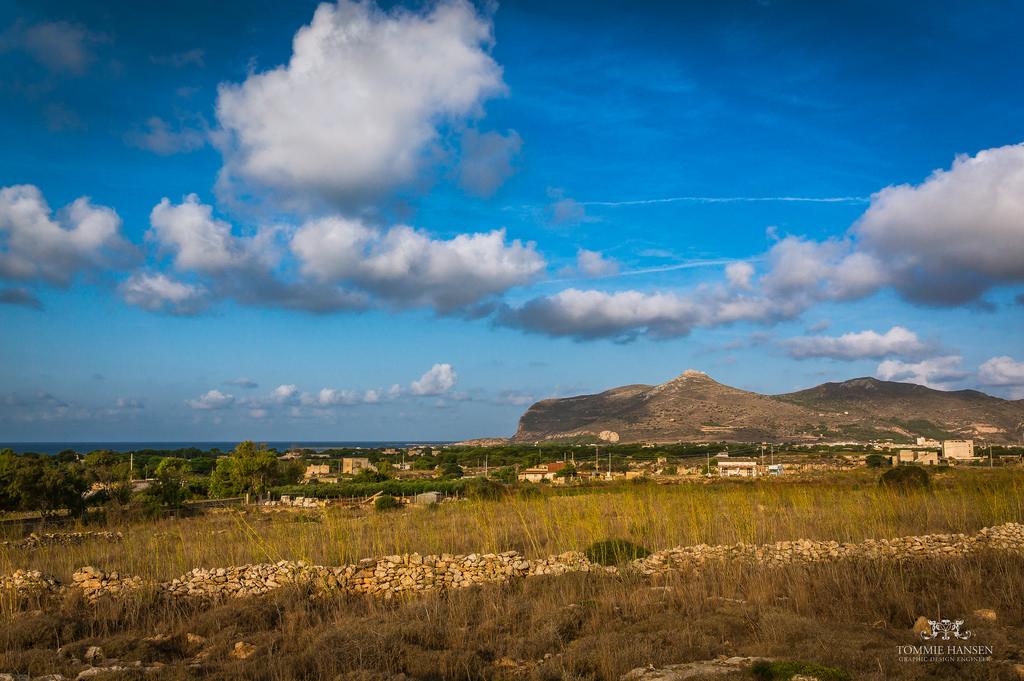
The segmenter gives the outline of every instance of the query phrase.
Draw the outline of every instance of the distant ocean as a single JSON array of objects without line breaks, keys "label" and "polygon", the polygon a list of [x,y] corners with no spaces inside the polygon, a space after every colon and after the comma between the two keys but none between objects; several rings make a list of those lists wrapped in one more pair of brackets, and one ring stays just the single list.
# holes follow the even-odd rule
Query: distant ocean
[{"label": "distant ocean", "polygon": [[[239,443],[235,441],[183,441],[181,442],[0,442],[0,450],[9,448],[18,453],[33,452],[43,454],[55,454],[67,450],[73,450],[79,453],[85,453],[97,450],[106,450],[118,452],[125,452],[145,450],[173,450],[193,447],[204,450],[216,448],[224,452],[231,451]],[[336,448],[401,448],[419,445],[447,445],[448,441],[270,441],[262,443],[281,452],[296,448],[301,448],[318,450]]]}]

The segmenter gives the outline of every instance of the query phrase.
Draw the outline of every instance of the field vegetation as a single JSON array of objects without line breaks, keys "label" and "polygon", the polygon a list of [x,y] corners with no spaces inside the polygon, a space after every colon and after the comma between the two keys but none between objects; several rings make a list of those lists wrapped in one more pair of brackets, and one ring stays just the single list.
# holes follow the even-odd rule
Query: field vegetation
[{"label": "field vegetation", "polygon": [[[74,678],[90,645],[129,668],[104,674],[103,679],[399,680],[528,679],[614,680],[632,669],[736,655],[772,657],[773,663],[737,673],[731,678],[783,678],[802,669],[837,679],[1012,679],[1012,665],[1024,660],[1024,557],[998,553],[944,560],[825,564],[776,568],[735,564],[656,578],[578,574],[542,577],[386,601],[355,595],[315,598],[300,589],[282,590],[263,598],[215,604],[171,603],[148,589],[121,600],[90,604],[73,595],[41,603],[0,595],[0,672],[59,673]],[[161,582],[193,569],[294,559],[335,566],[368,557],[410,552],[425,554],[518,551],[532,558],[587,548],[595,561],[614,563],[675,545],[761,543],[803,538],[848,541],[943,532],[974,532],[989,525],[1024,521],[1024,478],[1016,468],[961,468],[934,471],[927,486],[879,483],[889,468],[862,468],[855,471],[752,481],[704,481],[665,485],[642,480],[582,488],[454,480],[480,489],[457,500],[421,508],[386,503],[309,509],[227,508],[194,515],[145,517],[129,500],[110,499],[79,528],[121,530],[123,542],[90,541],[69,546],[0,547],[0,574],[34,568],[68,581],[74,569],[88,564]],[[992,662],[900,662],[896,646],[921,643],[911,628],[920,615],[966,618],[975,642],[994,647]],[[997,619],[974,617],[977,608],[991,609]],[[129,665],[164,665],[146,673]],[[239,642],[252,654],[232,654]]]}]

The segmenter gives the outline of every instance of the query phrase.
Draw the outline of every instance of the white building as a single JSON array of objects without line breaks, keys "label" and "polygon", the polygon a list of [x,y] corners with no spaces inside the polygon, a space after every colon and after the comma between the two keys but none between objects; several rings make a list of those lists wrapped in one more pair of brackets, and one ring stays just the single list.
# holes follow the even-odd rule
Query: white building
[{"label": "white building", "polygon": [[718,461],[717,468],[720,477],[757,477],[758,473],[757,462],[750,459],[730,459],[726,461]]},{"label": "white building", "polygon": [[975,455],[973,440],[944,440],[942,443],[942,458],[946,459],[963,460],[973,459]]}]

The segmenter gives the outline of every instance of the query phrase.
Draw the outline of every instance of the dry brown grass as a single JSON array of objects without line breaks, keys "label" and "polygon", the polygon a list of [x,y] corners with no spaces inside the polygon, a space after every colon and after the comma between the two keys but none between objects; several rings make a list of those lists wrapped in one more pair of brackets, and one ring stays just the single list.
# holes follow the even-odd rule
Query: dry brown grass
[{"label": "dry brown grass", "polygon": [[[108,656],[168,664],[156,677],[286,681],[304,679],[499,679],[616,679],[635,666],[671,664],[723,655],[750,655],[809,660],[844,669],[859,679],[1007,679],[1008,661],[1024,659],[1024,558],[980,554],[967,559],[908,564],[841,564],[778,569],[726,566],[720,570],[672,576],[660,584],[585,574],[527,580],[389,602],[355,596],[313,601],[296,592],[280,592],[273,597],[206,608],[167,604],[149,597],[122,604],[109,602],[92,607],[72,598],[47,612],[25,612],[0,628],[0,669],[19,669],[35,674],[58,672],[74,677],[87,645],[101,645]],[[895,646],[916,642],[910,627],[919,614],[967,617],[975,642],[993,646],[997,662],[926,664],[898,662]],[[228,653],[238,640],[257,645],[257,654],[248,660],[233,660]],[[975,607],[992,607],[1000,617],[995,623],[970,618]],[[199,652],[205,656],[201,670],[189,669],[188,664]],[[203,645],[189,645],[188,633],[204,636]],[[170,636],[162,643],[144,640],[158,633]]]},{"label": "dry brown grass", "polygon": [[[162,662],[168,666],[144,678],[287,680],[298,679],[557,679],[615,679],[636,666],[671,664],[723,655],[755,655],[803,659],[847,669],[857,679],[1010,679],[1009,662],[1024,662],[1024,557],[978,553],[963,559],[908,563],[845,563],[769,569],[736,565],[668,577],[661,583],[583,574],[539,578],[387,602],[350,595],[315,601],[297,591],[283,591],[267,598],[208,607],[164,601],[152,593],[92,607],[71,596],[59,603],[0,603],[0,671],[76,674],[86,646],[97,644],[123,661]],[[652,548],[699,543],[765,542],[806,537],[849,541],[935,532],[970,532],[998,523],[1024,520],[1024,484],[1017,471],[958,470],[939,478],[930,492],[897,493],[879,488],[869,471],[806,482],[772,480],[754,484],[627,486],[603,493],[450,504],[436,509],[379,513],[338,510],[298,514],[228,513],[117,526],[127,534],[124,544],[90,543],[0,554],[0,571],[34,567],[67,579],[74,567],[89,564],[155,579],[167,579],[193,568],[292,558],[334,565],[367,556],[409,551],[429,553],[516,549],[534,557],[583,547],[600,538],[623,537]],[[976,643],[994,646],[996,663],[899,663],[895,646],[916,642],[909,628],[920,615],[967,618]],[[257,645],[258,653],[248,660],[234,660],[227,653],[239,639]],[[1000,617],[995,623],[972,618],[974,609],[993,608]],[[205,636],[204,645],[188,644],[187,633]],[[199,669],[187,666],[200,652],[205,656]],[[170,635],[163,641],[145,640],[157,634]],[[143,678],[138,670],[119,678]]]},{"label": "dry brown grass", "polygon": [[847,541],[938,532],[973,532],[985,526],[1024,519],[1024,476],[1016,470],[954,470],[936,479],[933,491],[902,493],[877,487],[875,471],[848,473],[816,481],[767,480],[757,483],[686,484],[677,486],[626,485],[607,492],[572,496],[512,497],[499,501],[463,501],[428,510],[411,509],[389,513],[340,509],[284,513],[217,513],[200,517],[112,525],[126,534],[123,544],[92,542],[70,547],[49,547],[33,551],[0,549],[0,574],[19,568],[39,569],[67,580],[76,568],[87,564],[157,580],[171,579],[195,567],[212,567],[282,560],[302,560],[335,566],[368,557],[401,553],[460,553],[517,550],[533,558],[581,548],[608,537],[624,538],[652,549],[695,544],[761,543],[801,538]]}]

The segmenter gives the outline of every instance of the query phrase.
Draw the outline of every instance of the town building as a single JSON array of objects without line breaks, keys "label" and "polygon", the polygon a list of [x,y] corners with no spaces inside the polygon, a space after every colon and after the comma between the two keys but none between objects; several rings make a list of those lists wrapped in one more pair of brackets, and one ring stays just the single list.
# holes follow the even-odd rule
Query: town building
[{"label": "town building", "polygon": [[724,477],[757,477],[758,473],[758,469],[757,462],[752,459],[747,459],[731,458],[726,461],[719,461],[717,467],[719,476]]},{"label": "town building", "polygon": [[338,479],[337,475],[332,473],[330,464],[309,464],[306,469],[303,476],[303,482],[308,483],[312,482],[325,483],[336,483]]},{"label": "town building", "polygon": [[973,440],[944,440],[942,443],[942,459],[965,460],[973,459],[975,456],[974,444]]},{"label": "town building", "polygon": [[342,473],[348,475],[354,475],[360,471],[371,467],[371,461],[367,458],[357,458],[347,457],[342,459]]},{"label": "town building", "polygon": [[543,464],[525,469],[517,476],[519,481],[525,481],[537,483],[543,480],[554,481],[557,473],[568,465],[563,462],[554,462]]}]

